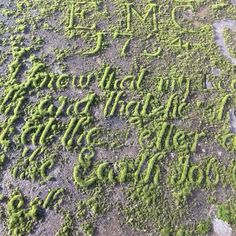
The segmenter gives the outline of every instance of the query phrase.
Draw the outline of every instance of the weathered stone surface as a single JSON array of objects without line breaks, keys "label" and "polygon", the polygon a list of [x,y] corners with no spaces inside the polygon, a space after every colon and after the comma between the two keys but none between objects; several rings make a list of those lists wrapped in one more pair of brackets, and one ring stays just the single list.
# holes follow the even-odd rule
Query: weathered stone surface
[{"label": "weathered stone surface", "polygon": [[216,236],[233,236],[232,231],[232,229],[229,224],[217,218],[212,221],[213,225],[213,231],[214,231],[213,235]]}]

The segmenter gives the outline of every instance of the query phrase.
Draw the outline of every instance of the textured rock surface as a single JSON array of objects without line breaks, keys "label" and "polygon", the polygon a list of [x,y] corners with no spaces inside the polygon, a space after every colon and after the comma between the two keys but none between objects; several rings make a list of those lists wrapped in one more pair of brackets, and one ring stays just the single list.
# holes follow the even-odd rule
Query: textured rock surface
[{"label": "textured rock surface", "polygon": [[229,224],[217,218],[212,221],[213,225],[213,229],[214,233],[215,236],[233,236],[232,229]]}]

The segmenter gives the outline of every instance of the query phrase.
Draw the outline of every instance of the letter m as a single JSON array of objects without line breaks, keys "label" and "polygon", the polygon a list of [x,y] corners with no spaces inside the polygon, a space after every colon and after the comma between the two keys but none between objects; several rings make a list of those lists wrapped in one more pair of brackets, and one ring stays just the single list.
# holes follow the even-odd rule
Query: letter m
[{"label": "letter m", "polygon": [[135,16],[144,23],[146,22],[149,16],[152,17],[151,21],[154,33],[155,32],[157,31],[157,20],[156,16],[157,8],[157,4],[152,3],[148,5],[149,8],[144,16],[142,15],[135,9],[134,8],[132,3],[127,3],[126,6],[127,13],[126,24],[126,31],[132,31],[132,21],[134,16]]}]

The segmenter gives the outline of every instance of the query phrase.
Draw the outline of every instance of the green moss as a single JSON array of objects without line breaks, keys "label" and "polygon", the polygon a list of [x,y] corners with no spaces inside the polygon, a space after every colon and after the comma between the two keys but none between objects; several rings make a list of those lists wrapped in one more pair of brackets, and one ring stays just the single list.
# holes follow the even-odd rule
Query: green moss
[{"label": "green moss", "polygon": [[[194,198],[202,190],[218,204],[217,193],[212,190],[219,189],[230,195],[235,187],[235,162],[229,163],[234,156],[236,148],[236,139],[229,129],[229,109],[235,106],[235,68],[221,52],[214,40],[216,35],[212,23],[225,18],[235,20],[235,8],[230,4],[201,1],[168,1],[164,3],[152,1],[86,1],[82,2],[55,0],[46,1],[40,0],[16,0],[11,3],[10,9],[2,8],[1,13],[11,19],[13,27],[4,22],[0,24],[1,43],[0,62],[8,71],[1,74],[1,86],[2,94],[0,104],[2,119],[0,130],[0,143],[5,154],[0,157],[0,167],[10,168],[15,179],[36,182],[42,180],[39,184],[44,184],[51,180],[49,171],[55,166],[63,168],[68,156],[75,163],[71,174],[82,203],[77,213],[79,222],[74,222],[75,217],[68,214],[64,217],[66,221],[58,235],[70,235],[74,225],[80,225],[86,235],[92,234],[97,215],[101,212],[101,198],[91,196],[101,195],[106,205],[110,204],[126,217],[126,221],[134,227],[154,234],[173,235],[205,235],[209,228],[204,213],[196,217],[191,212],[200,200]],[[9,228],[12,235],[27,235],[39,218],[40,204],[27,205],[28,200],[18,193],[9,198],[7,206]],[[62,185],[57,189],[50,190],[42,203],[43,208],[50,210],[54,206],[60,206],[59,213],[64,207],[59,204],[65,195],[70,203],[74,196],[63,194]],[[92,61],[103,64],[102,68],[81,74],[70,74],[70,61],[76,58],[81,54],[84,67],[78,70],[87,70]],[[65,38],[59,42],[67,47],[58,48],[52,52],[46,50],[48,45],[48,36],[52,33]],[[219,205],[219,214],[222,219],[234,222],[232,203]],[[229,29],[224,29],[224,40],[231,56],[235,57],[233,32]],[[207,144],[207,152],[214,153],[219,143],[224,150],[223,154],[224,164],[216,157],[204,157],[203,148]],[[126,196],[118,204],[113,202],[111,197],[106,198],[101,194],[107,191],[112,195],[113,191],[123,191]],[[113,132],[108,131],[108,125],[112,129],[117,126],[121,133],[131,129],[130,135],[117,135]],[[48,153],[58,154],[57,149],[64,153],[53,160]],[[52,69],[59,64],[61,72],[53,74]],[[220,68],[220,75],[212,75],[213,68]],[[206,89],[206,81],[212,82],[212,89]],[[34,35],[45,33],[45,40]],[[95,194],[97,186],[102,186],[102,191]],[[86,95],[81,98],[76,98],[79,92]],[[134,155],[129,158],[126,154],[127,150]],[[202,201],[200,206],[207,207],[207,203]],[[55,22],[51,23],[51,16],[55,16]],[[25,35],[27,30],[31,31],[29,37]],[[117,55],[113,55],[113,50],[117,50]],[[184,225],[187,220],[191,225]],[[78,154],[78,160],[73,159]]]},{"label": "green moss", "polygon": [[230,200],[225,203],[220,204],[218,207],[217,212],[217,216],[222,220],[229,223],[229,224],[236,225],[236,204],[235,200]]},{"label": "green moss", "polygon": [[83,231],[86,236],[90,236],[94,235],[94,229],[92,224],[90,223],[84,223],[81,227]]},{"label": "green moss", "polygon": [[196,228],[196,231],[197,235],[204,235],[208,234],[211,230],[212,228],[212,224],[210,219],[208,220],[204,220],[199,223],[198,224]]},{"label": "green moss", "polygon": [[30,202],[28,208],[24,208],[26,207],[26,202],[23,196],[20,192],[17,192],[13,193],[8,201],[7,205],[8,219],[8,229],[10,234],[13,235],[22,235],[22,236],[31,232],[36,222],[41,218],[41,213],[40,215],[41,209],[40,211],[41,207],[40,205],[41,203],[37,198]]}]

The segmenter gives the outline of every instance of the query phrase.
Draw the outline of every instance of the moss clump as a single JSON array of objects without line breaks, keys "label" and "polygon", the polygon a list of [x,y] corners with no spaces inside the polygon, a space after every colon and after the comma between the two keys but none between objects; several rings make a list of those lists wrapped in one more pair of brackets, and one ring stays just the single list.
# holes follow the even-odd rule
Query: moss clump
[{"label": "moss clump", "polygon": [[196,231],[197,235],[201,236],[199,235],[203,235],[202,236],[207,235],[207,233],[209,233],[212,228],[212,224],[210,219],[208,220],[204,220],[199,223],[196,228]]},{"label": "moss clump", "polygon": [[4,165],[6,161],[6,157],[3,153],[1,156],[0,154],[0,169],[3,168]]},{"label": "moss clump", "polygon": [[34,225],[41,217],[41,201],[37,198],[30,202],[29,207],[27,207],[25,198],[24,197],[20,192],[16,192],[11,195],[11,196],[8,201],[7,205],[8,221],[8,229],[10,234],[14,236],[23,236],[31,232],[32,229]]},{"label": "moss clump", "polygon": [[86,236],[90,236],[94,235],[94,228],[92,224],[90,223],[84,223],[81,227],[83,231],[83,232],[85,235]]},{"label": "moss clump", "polygon": [[56,236],[70,236],[72,234],[73,230],[73,220],[70,214],[69,213],[65,213],[67,214],[64,214],[64,222],[61,228],[56,234]]},{"label": "moss clump", "polygon": [[229,223],[229,224],[236,225],[236,199],[229,201],[225,203],[219,205],[217,211],[217,216],[222,220]]}]

